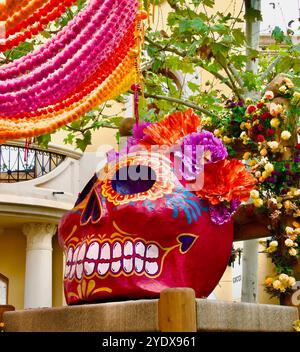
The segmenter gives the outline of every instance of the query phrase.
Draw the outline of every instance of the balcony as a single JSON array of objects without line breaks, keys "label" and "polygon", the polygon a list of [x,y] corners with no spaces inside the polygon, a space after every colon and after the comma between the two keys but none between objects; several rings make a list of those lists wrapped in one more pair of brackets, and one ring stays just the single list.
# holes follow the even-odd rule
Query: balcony
[{"label": "balcony", "polygon": [[50,173],[64,161],[66,156],[62,154],[34,148],[27,148],[24,146],[4,144],[6,145],[0,145],[0,183],[9,183],[22,182],[38,178]]},{"label": "balcony", "polygon": [[43,221],[57,223],[64,212],[72,208],[75,201],[80,190],[80,162],[83,154],[62,146],[50,144],[47,150],[41,148],[35,144],[31,144],[29,148],[25,148],[24,141],[12,141],[0,146],[0,226],[11,226],[12,222]]}]

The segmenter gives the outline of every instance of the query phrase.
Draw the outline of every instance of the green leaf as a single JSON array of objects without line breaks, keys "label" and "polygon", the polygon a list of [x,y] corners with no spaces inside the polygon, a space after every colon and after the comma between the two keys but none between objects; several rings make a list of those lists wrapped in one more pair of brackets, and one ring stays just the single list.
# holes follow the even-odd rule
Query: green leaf
[{"label": "green leaf", "polygon": [[84,152],[87,146],[90,145],[91,145],[91,139],[92,135],[90,130],[89,130],[85,132],[83,137],[81,140],[80,138],[76,138],[76,144],[77,148]]},{"label": "green leaf", "polygon": [[42,147],[46,149],[48,148],[48,145],[51,141],[51,134],[46,134],[36,137],[38,144]]},{"label": "green leaf", "polygon": [[261,11],[253,8],[254,7],[249,7],[251,8],[247,8],[244,17],[245,20],[252,22],[262,21],[263,19],[261,13]]},{"label": "green leaf", "polygon": [[195,92],[199,90],[199,85],[189,81],[187,84],[189,88],[192,92]]},{"label": "green leaf", "polygon": [[179,32],[182,33],[191,33],[204,34],[207,32],[208,28],[208,27],[204,22],[203,20],[198,17],[191,20],[184,19],[180,22],[179,27]]},{"label": "green leaf", "polygon": [[119,127],[124,119],[122,116],[116,116],[112,117],[106,122],[110,123],[115,126]]},{"label": "green leaf", "polygon": [[245,35],[241,28],[235,28],[233,29],[232,30],[232,34],[236,42],[236,45],[239,46],[245,43]]},{"label": "green leaf", "polygon": [[275,27],[272,32],[271,35],[272,39],[273,37],[277,43],[282,43],[284,41],[285,37],[285,35],[283,31],[280,27],[276,26]]}]

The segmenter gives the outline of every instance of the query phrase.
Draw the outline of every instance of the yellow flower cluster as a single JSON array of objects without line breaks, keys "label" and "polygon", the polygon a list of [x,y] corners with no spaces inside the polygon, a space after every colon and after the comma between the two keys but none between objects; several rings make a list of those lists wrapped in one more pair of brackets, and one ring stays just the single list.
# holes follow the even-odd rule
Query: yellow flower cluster
[{"label": "yellow flower cluster", "polygon": [[293,322],[293,327],[296,332],[300,332],[300,319],[296,320]]},{"label": "yellow flower cluster", "polygon": [[252,190],[250,193],[251,198],[253,199],[253,203],[255,207],[262,207],[264,203],[262,199],[261,200],[260,195],[258,191],[256,190]]},{"label": "yellow flower cluster", "polygon": [[291,100],[291,104],[296,106],[300,106],[300,94],[299,92],[295,92],[293,95],[292,99]]},{"label": "yellow flower cluster", "polygon": [[274,167],[272,163],[268,162],[264,165],[264,171],[262,171],[260,177],[259,176],[259,181],[262,182],[271,175],[274,170]]},{"label": "yellow flower cluster", "polygon": [[286,234],[288,237],[285,241],[285,246],[289,248],[289,250],[288,251],[291,256],[296,256],[298,253],[298,249],[294,248],[299,246],[298,245],[296,242],[295,242],[300,234],[300,226],[298,222],[294,221],[293,224],[294,228],[290,226],[287,226],[285,229]]},{"label": "yellow flower cluster", "polygon": [[285,292],[287,288],[290,288],[295,285],[296,281],[295,278],[286,274],[281,274],[275,278],[269,277],[266,278],[264,283],[266,287],[271,288],[272,288],[281,292]]},{"label": "yellow flower cluster", "polygon": [[233,138],[229,138],[228,136],[224,136],[222,139],[224,143],[225,144],[229,144],[233,142]]},{"label": "yellow flower cluster", "polygon": [[278,245],[278,241],[274,241],[276,240],[270,242],[268,247],[266,248],[266,252],[269,253],[275,252],[277,249]]},{"label": "yellow flower cluster", "polygon": [[[243,143],[243,144],[247,144],[247,143],[250,139],[245,131],[243,131],[242,133],[241,131],[240,138],[242,139]],[[244,125],[243,128],[241,127],[240,125],[241,129],[245,129],[244,128]]]},{"label": "yellow flower cluster", "polygon": [[279,87],[279,92],[282,94],[286,94],[290,92],[294,87],[294,83],[288,78],[284,78],[283,80],[283,84]]}]

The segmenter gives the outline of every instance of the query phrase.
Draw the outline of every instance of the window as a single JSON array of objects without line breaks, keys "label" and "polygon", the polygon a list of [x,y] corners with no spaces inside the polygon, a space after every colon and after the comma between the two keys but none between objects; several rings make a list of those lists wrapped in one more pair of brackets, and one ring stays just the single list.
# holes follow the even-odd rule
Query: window
[{"label": "window", "polygon": [[0,273],[0,305],[7,305],[8,303],[8,285],[9,281],[7,277]]}]

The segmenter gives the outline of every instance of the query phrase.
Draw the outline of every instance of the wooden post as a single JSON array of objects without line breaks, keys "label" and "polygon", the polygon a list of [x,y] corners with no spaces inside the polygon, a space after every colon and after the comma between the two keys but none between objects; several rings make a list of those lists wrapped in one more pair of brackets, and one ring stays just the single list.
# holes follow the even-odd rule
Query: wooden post
[{"label": "wooden post", "polygon": [[197,332],[196,317],[196,308],[195,293],[193,289],[189,288],[173,288],[161,291],[158,307],[159,328],[161,332]]}]

